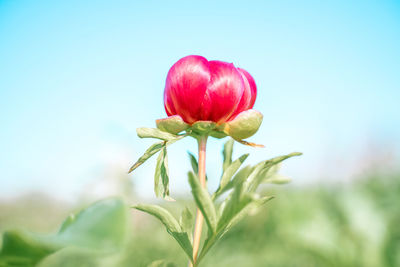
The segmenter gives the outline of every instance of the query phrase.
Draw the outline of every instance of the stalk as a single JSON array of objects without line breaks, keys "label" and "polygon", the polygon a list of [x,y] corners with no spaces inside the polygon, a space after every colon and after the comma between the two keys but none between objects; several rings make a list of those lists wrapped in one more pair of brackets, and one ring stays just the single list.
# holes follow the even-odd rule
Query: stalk
[{"label": "stalk", "polygon": [[[208,136],[204,135],[198,139],[198,177],[203,188],[207,188],[206,181],[206,145]],[[195,224],[193,236],[193,255],[194,267],[196,264],[200,243],[202,231],[203,221],[203,216],[200,210],[201,209],[197,209],[196,219]],[[193,266],[189,261],[189,266],[191,267]]]}]

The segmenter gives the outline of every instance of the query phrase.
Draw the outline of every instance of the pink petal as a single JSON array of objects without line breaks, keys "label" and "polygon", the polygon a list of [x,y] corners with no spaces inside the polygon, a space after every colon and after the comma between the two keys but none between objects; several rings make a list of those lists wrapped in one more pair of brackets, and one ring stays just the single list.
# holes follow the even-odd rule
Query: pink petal
[{"label": "pink petal", "polygon": [[241,75],[244,82],[244,91],[239,103],[236,108],[234,112],[230,117],[229,120],[230,120],[238,114],[243,111],[246,110],[249,105],[251,98],[251,91],[249,83],[246,77],[242,71],[242,70],[238,68],[238,70]]},{"label": "pink petal", "polygon": [[168,116],[176,115],[177,114],[174,106],[172,102],[172,100],[164,90],[164,105],[166,112]]},{"label": "pink petal", "polygon": [[198,120],[201,120],[201,108],[207,86],[210,80],[209,62],[204,57],[191,55],[181,59],[172,66],[168,73],[166,81],[164,96],[164,100],[166,111],[172,115],[176,114],[180,115],[185,122],[191,124]]},{"label": "pink petal", "polygon": [[257,87],[254,79],[246,70],[239,68],[238,69],[247,79],[248,84],[250,88],[250,91],[251,97],[247,107],[246,106],[245,110],[250,109],[252,109],[256,100],[257,92]]},{"label": "pink petal", "polygon": [[202,111],[202,120],[210,120],[219,123],[225,122],[234,112],[242,96],[244,89],[244,82],[241,75],[232,63],[228,63],[219,61],[210,61],[209,66],[211,75],[211,79],[205,95]]}]

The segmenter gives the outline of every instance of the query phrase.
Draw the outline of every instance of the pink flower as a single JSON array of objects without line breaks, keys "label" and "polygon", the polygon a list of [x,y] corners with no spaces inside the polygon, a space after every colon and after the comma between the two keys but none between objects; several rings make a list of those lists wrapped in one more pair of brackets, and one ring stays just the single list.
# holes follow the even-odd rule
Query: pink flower
[{"label": "pink flower", "polygon": [[209,61],[203,57],[192,55],[183,58],[174,64],[168,72],[164,94],[164,105],[168,116],[178,115],[187,123],[191,125],[197,121],[212,121],[221,124],[232,120],[240,113],[252,108],[256,98],[257,90],[255,82],[253,78],[247,71],[235,67],[232,63],[228,63],[220,61]]}]

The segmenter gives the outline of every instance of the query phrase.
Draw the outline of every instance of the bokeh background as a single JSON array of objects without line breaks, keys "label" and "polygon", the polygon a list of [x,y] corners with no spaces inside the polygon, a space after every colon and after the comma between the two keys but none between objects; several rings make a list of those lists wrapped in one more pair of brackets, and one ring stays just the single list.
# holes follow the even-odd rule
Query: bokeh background
[{"label": "bokeh background", "polygon": [[[250,140],[266,145],[265,149],[253,149],[236,144],[235,156],[250,151],[252,164],[266,158],[295,151],[302,151],[304,156],[285,162],[282,173],[293,178],[291,185],[268,188],[277,196],[264,212],[249,218],[239,225],[216,246],[205,262],[204,266],[400,266],[400,122],[400,3],[396,1],[100,1],[13,1],[2,0],[0,6],[0,231],[16,227],[43,233],[55,231],[70,212],[99,199],[114,195],[124,196],[129,202],[158,202],[153,193],[154,159],[147,162],[131,175],[127,175],[128,168],[152,142],[136,137],[135,128],[143,126],[153,127],[155,119],[166,117],[163,105],[163,92],[166,75],[173,63],[183,56],[194,54],[230,62],[251,72],[258,86],[258,97],[254,107],[265,115],[260,131]],[[144,266],[155,259],[168,258],[181,264],[185,262],[184,256],[158,222],[137,212],[132,212],[132,229],[128,266]],[[180,199],[191,200],[186,174],[190,167],[186,152],[196,152],[195,141],[187,139],[169,148],[171,196]],[[207,163],[210,189],[216,189],[221,172],[221,140],[210,140]]]}]

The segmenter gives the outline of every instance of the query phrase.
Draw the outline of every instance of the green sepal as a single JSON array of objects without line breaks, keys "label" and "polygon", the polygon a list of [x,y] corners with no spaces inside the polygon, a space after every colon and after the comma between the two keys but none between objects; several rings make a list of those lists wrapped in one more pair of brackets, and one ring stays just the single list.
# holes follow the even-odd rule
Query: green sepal
[{"label": "green sepal", "polygon": [[234,120],[224,123],[221,127],[224,133],[230,136],[236,140],[240,140],[248,138],[255,134],[258,130],[261,124],[263,119],[263,115],[259,112],[255,110],[252,109],[241,112]]},{"label": "green sepal", "polygon": [[215,122],[211,121],[198,121],[194,123],[193,122],[192,128],[191,126],[192,131],[200,135],[207,135],[211,133],[215,128],[216,130],[217,125]]},{"label": "green sepal", "polygon": [[223,133],[225,132],[214,130],[213,130],[208,134],[211,136],[218,139],[221,139],[227,136],[227,134]]},{"label": "green sepal", "polygon": [[173,134],[177,134],[189,128],[190,126],[186,123],[183,120],[179,115],[176,115],[161,119],[156,120],[156,125],[159,130]]}]

